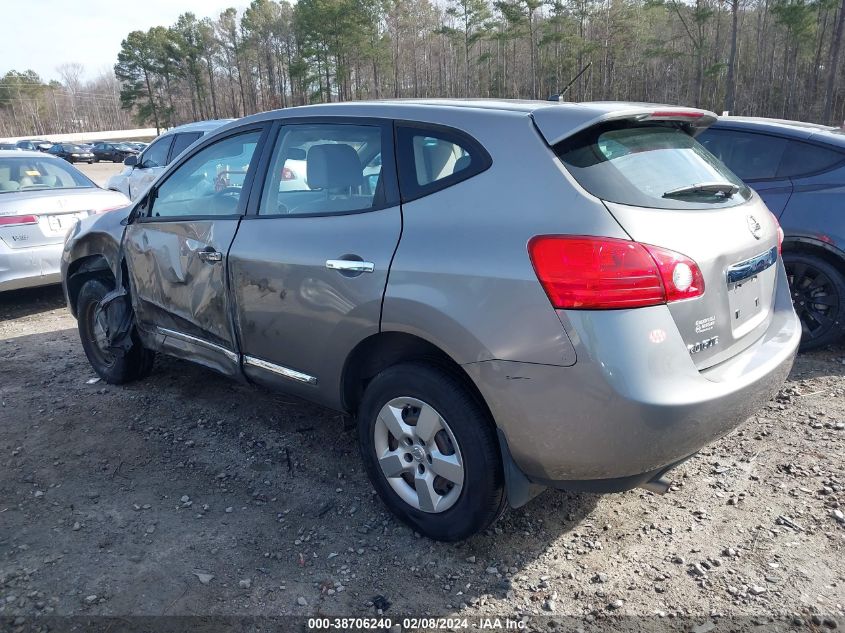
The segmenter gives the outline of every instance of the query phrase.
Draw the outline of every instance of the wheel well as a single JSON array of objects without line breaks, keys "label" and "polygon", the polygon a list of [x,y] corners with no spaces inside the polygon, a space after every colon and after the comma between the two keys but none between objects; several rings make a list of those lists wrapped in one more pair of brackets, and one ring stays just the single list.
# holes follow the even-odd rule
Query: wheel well
[{"label": "wheel well", "polygon": [[795,240],[789,240],[784,242],[783,247],[784,253],[799,253],[816,256],[833,265],[842,276],[845,277],[845,260],[836,253],[828,249],[810,242]]},{"label": "wheel well", "polygon": [[490,411],[484,399],[474,383],[459,364],[437,346],[419,337],[410,334],[398,332],[384,332],[372,336],[359,343],[347,358],[342,377],[342,394],[344,407],[350,414],[355,415],[368,382],[380,372],[391,366],[402,362],[415,361],[424,361],[435,365],[448,372],[462,383],[489,415]]},{"label": "wheel well", "polygon": [[105,257],[101,255],[93,255],[76,260],[69,266],[66,277],[67,290],[69,306],[74,316],[76,317],[76,306],[79,293],[82,287],[86,281],[97,278],[110,280],[113,284],[115,280],[114,275]]}]

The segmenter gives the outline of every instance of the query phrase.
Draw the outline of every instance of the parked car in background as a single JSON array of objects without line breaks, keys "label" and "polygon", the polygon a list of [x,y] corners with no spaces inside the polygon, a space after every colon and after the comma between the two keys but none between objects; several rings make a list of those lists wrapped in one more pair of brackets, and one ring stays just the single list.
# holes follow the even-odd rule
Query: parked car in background
[{"label": "parked car in background", "polygon": [[0,291],[57,283],[60,281],[60,259],[65,235],[77,220],[126,205],[129,201],[124,195],[101,189],[66,161],[38,152],[0,150]]},{"label": "parked car in background", "polygon": [[94,163],[95,158],[94,154],[80,145],[75,143],[56,143],[46,153],[64,159],[71,163],[84,162],[90,164]]},{"label": "parked car in background", "polygon": [[144,150],[149,144],[148,143],[140,142],[134,142],[126,141],[125,144],[128,145],[133,148],[140,152]]},{"label": "parked car in background", "polygon": [[18,148],[30,151],[40,151],[44,152],[48,151],[53,144],[52,142],[41,139],[28,139],[26,140],[19,140],[16,144]]},{"label": "parked car in background", "polygon": [[189,146],[204,135],[233,120],[231,119],[222,119],[191,123],[173,128],[158,137],[137,156],[128,156],[124,159],[125,169],[110,178],[106,188],[122,192],[133,200],[150,185],[164,170],[167,166]]},{"label": "parked car in background", "polygon": [[837,341],[845,331],[845,133],[842,129],[799,122],[759,118],[723,117],[699,137],[699,141],[747,183],[756,190],[779,220],[784,232],[783,257],[789,279],[794,304],[803,326],[802,349],[812,349]]},{"label": "parked car in background", "polygon": [[0,150],[13,150],[23,151],[16,144],[12,143],[0,143]]},{"label": "parked car in background", "polygon": [[[247,117],[214,131],[183,154],[124,212],[84,220],[69,234],[63,258],[64,287],[88,360],[104,381],[120,384],[149,374],[156,351],[184,358],[229,375],[290,392],[355,417],[363,463],[383,502],[414,529],[434,539],[461,540],[489,526],[508,504],[520,506],[545,487],[610,493],[639,486],[665,493],[667,471],[745,420],[778,391],[792,364],[801,334],[783,269],[777,221],[757,195],[698,143],[693,134],[717,118],[707,111],[640,104],[432,100],[334,104],[291,108]],[[308,189],[288,190],[283,186],[284,169],[304,151]]]},{"label": "parked car in background", "polygon": [[138,150],[126,144],[109,142],[100,142],[93,145],[92,152],[96,161],[100,161],[123,162],[127,156],[134,156],[138,154]]}]

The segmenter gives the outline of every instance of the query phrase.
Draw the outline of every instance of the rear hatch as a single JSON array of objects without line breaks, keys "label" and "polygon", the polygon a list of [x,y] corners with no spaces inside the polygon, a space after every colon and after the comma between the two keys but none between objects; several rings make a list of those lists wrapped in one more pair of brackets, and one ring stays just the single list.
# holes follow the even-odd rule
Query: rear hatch
[{"label": "rear hatch", "polygon": [[618,117],[604,115],[600,120],[561,140],[559,127],[550,124],[552,119],[534,120],[567,169],[583,188],[601,200],[633,241],[674,251],[695,261],[704,279],[704,293],[697,297],[668,303],[669,309],[696,366],[702,370],[736,355],[759,339],[771,321],[777,272],[778,225],[761,200],[717,159],[694,140],[694,134],[716,118],[710,113],[687,109],[669,110],[654,109]]},{"label": "rear hatch", "polygon": [[42,246],[62,243],[67,232],[78,220],[95,213],[127,204],[125,197],[115,192],[108,192],[93,187],[77,190],[67,190],[60,192],[53,190],[37,190],[0,193],[0,238],[5,246],[14,249]]}]

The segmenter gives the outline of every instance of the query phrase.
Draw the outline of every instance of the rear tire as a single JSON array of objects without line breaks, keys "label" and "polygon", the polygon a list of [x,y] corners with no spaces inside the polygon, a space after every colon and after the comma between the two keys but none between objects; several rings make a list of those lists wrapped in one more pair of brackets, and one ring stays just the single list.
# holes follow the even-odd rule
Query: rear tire
[{"label": "rear tire", "polygon": [[800,252],[786,252],[783,256],[794,307],[802,323],[802,335],[800,350],[805,351],[819,348],[835,342],[842,336],[845,322],[845,281],[837,268],[827,261],[814,255]]},{"label": "rear tire", "polygon": [[490,526],[504,510],[506,501],[502,463],[494,426],[488,414],[461,382],[452,375],[432,365],[414,362],[393,366],[379,373],[367,386],[359,409],[358,422],[359,443],[364,464],[371,481],[385,505],[400,519],[421,534],[438,541],[456,541],[468,538]]},{"label": "rear tire", "polygon": [[77,301],[78,328],[82,345],[88,359],[95,372],[106,382],[112,384],[122,384],[145,377],[151,372],[154,360],[154,353],[144,348],[134,331],[132,335],[133,346],[122,356],[116,356],[108,350],[104,343],[104,336],[96,322],[95,316],[97,304],[112,290],[113,285],[101,279],[92,279],[85,282],[80,290]]}]

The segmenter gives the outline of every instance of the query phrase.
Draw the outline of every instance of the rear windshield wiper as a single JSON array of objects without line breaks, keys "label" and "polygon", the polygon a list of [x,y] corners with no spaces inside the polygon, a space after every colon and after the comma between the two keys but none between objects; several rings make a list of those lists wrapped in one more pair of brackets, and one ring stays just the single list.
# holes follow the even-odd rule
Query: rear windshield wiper
[{"label": "rear windshield wiper", "polygon": [[704,194],[717,195],[725,198],[735,195],[739,190],[739,186],[728,182],[705,182],[681,187],[665,192],[662,197],[668,198],[692,196],[700,194]]}]

